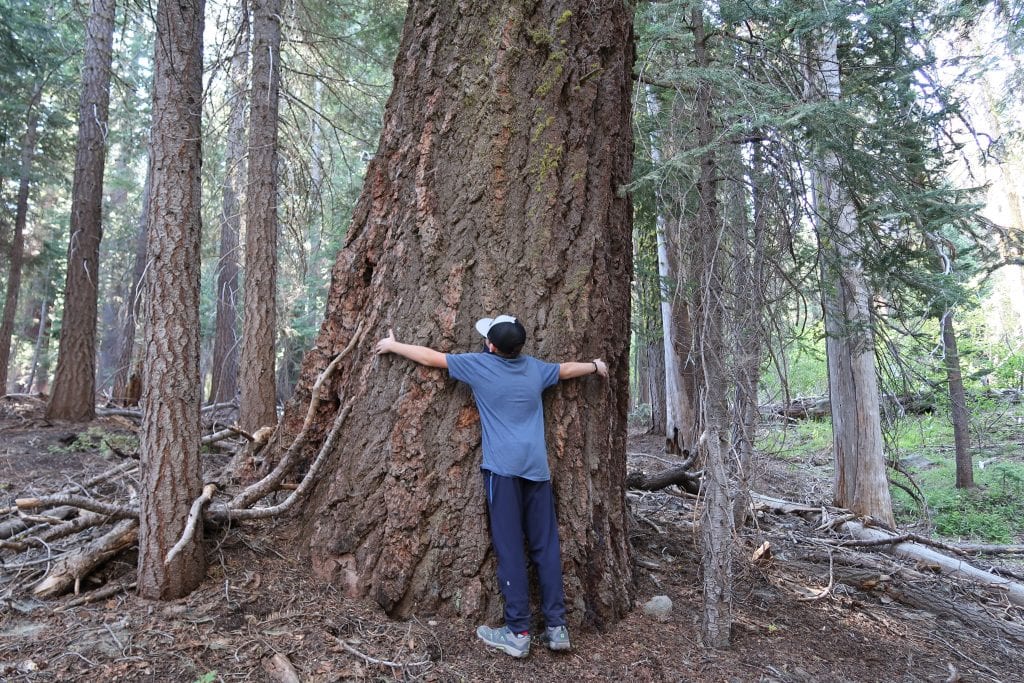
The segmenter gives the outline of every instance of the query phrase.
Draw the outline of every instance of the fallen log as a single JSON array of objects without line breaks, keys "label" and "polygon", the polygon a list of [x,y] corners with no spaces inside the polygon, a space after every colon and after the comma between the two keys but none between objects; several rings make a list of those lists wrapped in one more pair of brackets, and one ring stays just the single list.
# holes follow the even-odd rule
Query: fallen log
[{"label": "fallen log", "polygon": [[[901,541],[890,544],[888,551],[897,556],[914,561],[947,574],[968,580],[976,584],[995,589],[1005,594],[1009,601],[1016,605],[1024,607],[1024,585],[1010,579],[997,576],[979,569],[963,559],[949,556],[912,541]],[[892,541],[897,535],[892,532],[875,527],[869,527],[857,521],[851,520],[838,527],[845,530],[856,538],[868,541]]]},{"label": "fallen log", "polygon": [[66,506],[60,507],[46,511],[45,520],[35,516],[24,516],[6,521],[0,525],[0,539],[7,539],[29,529],[29,525],[41,523],[49,524],[65,520],[71,517],[77,513],[77,508]]},{"label": "fallen log", "polygon": [[627,488],[651,491],[659,490],[676,484],[691,494],[698,494],[700,490],[700,481],[703,475],[703,471],[693,471],[691,468],[696,457],[695,453],[689,455],[683,460],[664,470],[650,475],[641,470],[628,472],[626,482]]},{"label": "fallen log", "polygon": [[818,572],[828,566],[829,580],[844,584],[869,593],[881,593],[900,603],[941,617],[954,618],[995,638],[1004,637],[1018,643],[1024,643],[1024,624],[991,615],[983,606],[961,598],[952,593],[952,589],[932,576],[894,563],[883,563],[868,555],[846,556],[841,553],[829,553],[814,551],[787,560],[785,566],[805,574]]},{"label": "fallen log", "polygon": [[[848,511],[823,506],[817,507],[781,500],[758,494],[751,495],[754,506],[763,509],[770,509],[787,514],[795,513],[807,518],[813,518],[824,528],[832,528],[838,531],[843,530],[860,541],[860,545],[869,544],[874,547],[887,548],[886,552],[908,559],[948,575],[968,580],[975,584],[1001,592],[1015,605],[1024,606],[1024,585],[1010,578],[996,575],[978,568],[959,557],[952,557],[912,540],[904,540],[914,535],[902,535],[877,527],[869,527]],[[824,513],[832,514],[838,512],[838,516],[823,520]],[[944,546],[936,542],[936,546]]]},{"label": "fallen log", "polygon": [[114,519],[138,518],[138,508],[111,504],[76,495],[59,494],[36,498],[23,498],[14,500],[16,505],[20,510],[30,510],[48,507],[56,505],[68,505],[109,516]]},{"label": "fallen log", "polygon": [[1024,554],[1024,545],[975,544],[965,543],[958,543],[951,546],[966,554],[989,555],[1016,554]]},{"label": "fallen log", "polygon": [[108,532],[67,557],[62,558],[53,565],[45,578],[33,588],[33,594],[42,598],[48,598],[60,595],[74,588],[77,594],[77,586],[82,579],[115,555],[136,543],[138,535],[138,519],[127,519],[119,522]]},{"label": "fallen log", "polygon": [[654,491],[662,489],[672,485],[677,485],[689,492],[695,494],[699,492],[700,484],[700,474],[690,470],[688,466],[677,466],[652,474],[641,471],[635,471],[628,473],[626,481],[627,488]]}]

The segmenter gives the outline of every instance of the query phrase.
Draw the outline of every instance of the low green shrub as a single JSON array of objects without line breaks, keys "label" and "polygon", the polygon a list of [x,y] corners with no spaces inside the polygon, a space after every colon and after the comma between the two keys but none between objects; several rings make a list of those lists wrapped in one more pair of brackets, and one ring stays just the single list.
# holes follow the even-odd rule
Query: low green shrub
[{"label": "low green shrub", "polygon": [[[955,464],[948,459],[934,467],[914,473],[916,482],[923,492],[928,507],[930,520],[938,534],[945,536],[978,539],[995,543],[1011,543],[1024,532],[1024,463],[1007,461],[990,464],[983,469],[975,468],[975,488],[964,490],[955,488]],[[908,495],[900,489],[893,489],[894,504],[898,519],[903,522],[912,521],[920,514]]]}]

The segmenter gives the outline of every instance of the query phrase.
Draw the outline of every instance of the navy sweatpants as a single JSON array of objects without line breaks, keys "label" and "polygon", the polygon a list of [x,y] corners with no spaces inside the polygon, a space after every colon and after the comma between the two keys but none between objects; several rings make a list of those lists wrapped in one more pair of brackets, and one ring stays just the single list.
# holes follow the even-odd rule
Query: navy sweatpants
[{"label": "navy sweatpants", "polygon": [[537,570],[541,591],[541,607],[546,626],[551,627],[565,625],[565,610],[558,530],[551,481],[533,481],[517,477],[504,477],[483,469],[484,486],[488,502],[492,540],[497,559],[497,577],[505,602],[505,624],[515,632],[528,631],[530,624],[529,592],[526,547]]}]

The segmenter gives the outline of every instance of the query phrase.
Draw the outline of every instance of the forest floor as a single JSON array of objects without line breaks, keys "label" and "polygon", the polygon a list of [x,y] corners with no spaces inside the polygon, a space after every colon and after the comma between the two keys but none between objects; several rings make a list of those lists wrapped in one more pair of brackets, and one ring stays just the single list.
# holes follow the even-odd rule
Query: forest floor
[{"label": "forest floor", "polygon": [[[475,623],[425,616],[402,622],[390,621],[372,602],[344,599],[333,586],[311,578],[305,562],[291,551],[293,531],[288,525],[235,528],[209,540],[207,581],[187,598],[169,603],[148,602],[126,591],[92,604],[67,608],[68,597],[44,602],[31,598],[25,590],[42,566],[3,550],[0,562],[0,681],[273,681],[274,655],[286,657],[302,681],[377,680],[469,681],[770,681],[1024,681],[1024,657],[1013,643],[981,634],[952,619],[902,605],[877,588],[831,584],[829,566],[787,562],[816,541],[814,525],[798,516],[763,512],[739,540],[733,644],[729,650],[707,650],[700,645],[701,588],[698,576],[700,557],[694,531],[694,500],[673,488],[664,492],[630,492],[635,570],[635,610],[605,632],[574,630],[572,651],[554,654],[536,642],[529,657],[520,661],[486,649],[474,638]],[[132,434],[132,423],[121,418],[101,418],[87,426],[47,423],[32,402],[17,403],[0,401],[0,505],[9,507],[17,496],[46,493],[112,467],[119,456],[99,447],[82,449],[82,432],[111,439]],[[808,460],[807,467],[765,465],[757,487],[762,493],[815,504],[828,499],[827,468]],[[630,468],[662,469],[667,461],[660,439],[633,433],[629,442]],[[127,553],[108,564],[99,579],[106,582],[132,582],[135,557]],[[656,594],[670,597],[674,609],[665,623],[644,615],[643,604]],[[750,554],[765,541],[771,542],[773,558],[754,563]]]}]

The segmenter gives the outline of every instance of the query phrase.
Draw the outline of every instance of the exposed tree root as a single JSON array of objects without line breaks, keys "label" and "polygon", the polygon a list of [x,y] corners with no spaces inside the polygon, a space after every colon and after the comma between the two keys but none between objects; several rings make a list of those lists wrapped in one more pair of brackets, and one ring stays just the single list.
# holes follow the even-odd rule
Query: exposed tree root
[{"label": "exposed tree root", "polygon": [[165,565],[170,564],[177,555],[188,546],[191,542],[195,535],[196,530],[202,519],[203,508],[209,503],[217,489],[216,484],[207,484],[204,487],[201,495],[192,504],[185,526],[185,530],[180,540],[170,550],[164,560]]},{"label": "exposed tree root", "polygon": [[[54,554],[50,542],[108,522],[120,520],[109,532],[82,547],[63,556],[33,591],[39,597],[52,597],[77,587],[79,581],[119,552],[133,545],[137,539],[138,509],[136,505],[118,505],[69,491],[74,490],[88,494],[90,487],[131,471],[139,465],[134,459],[126,461],[80,485],[76,484],[54,495],[20,498],[9,512],[17,511],[22,517],[7,522],[0,530],[9,526],[11,540],[0,540],[0,548],[21,552],[33,547],[46,549],[47,556],[28,564],[47,562]],[[360,341],[364,329],[360,326],[346,347],[321,374],[315,385],[304,426],[272,473],[240,492],[225,504],[211,504],[217,489],[216,483],[207,483],[201,496],[194,501],[181,540],[169,551],[165,561],[170,562],[189,542],[204,519],[225,523],[241,520],[263,519],[283,515],[303,500],[336,447],[339,432],[353,406],[352,399],[338,411],[331,429],[308,471],[283,503],[265,507],[253,507],[256,503],[279,489],[282,480],[295,465],[308,436],[316,412],[324,396],[324,385],[343,359]],[[273,430],[269,429],[257,439],[232,426],[203,440],[207,443],[239,434],[254,443],[266,443]],[[28,535],[39,527],[30,527],[25,522],[45,522],[46,530]],[[28,510],[47,511],[42,515],[25,515]],[[76,513],[77,518],[64,522],[59,519]]]}]

